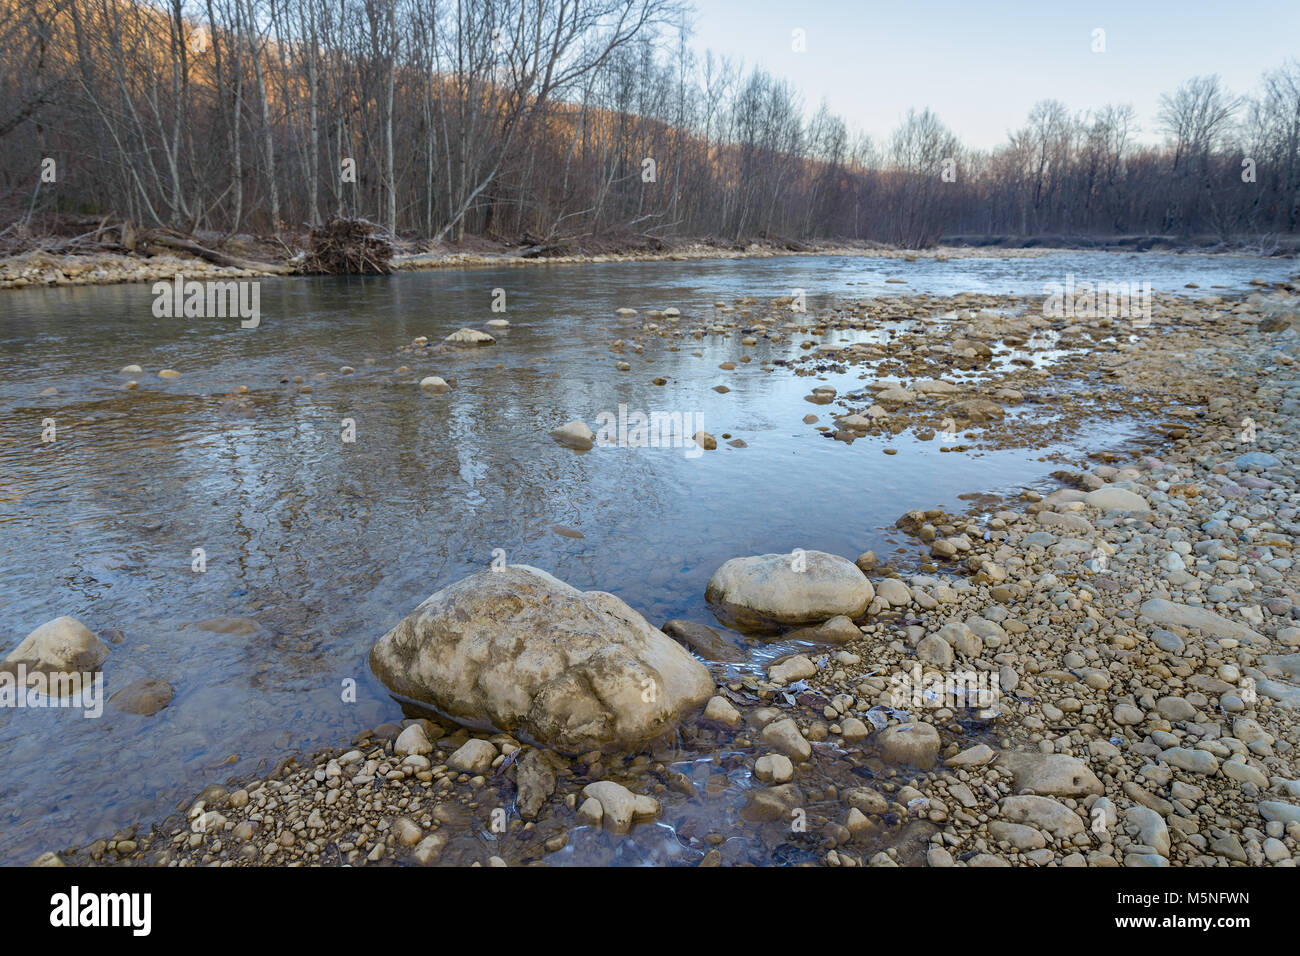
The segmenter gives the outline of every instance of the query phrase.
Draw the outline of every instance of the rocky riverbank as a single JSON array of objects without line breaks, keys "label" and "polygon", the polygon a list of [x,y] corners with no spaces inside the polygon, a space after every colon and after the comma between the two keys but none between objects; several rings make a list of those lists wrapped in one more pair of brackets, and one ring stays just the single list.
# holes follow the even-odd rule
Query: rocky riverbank
[{"label": "rocky riverbank", "polygon": [[[1035,257],[1051,253],[1051,248],[1000,249],[960,246],[918,250],[884,248],[877,244],[822,242],[798,243],[798,248],[772,241],[733,244],[701,240],[682,240],[660,243],[651,248],[629,249],[611,246],[609,251],[529,257],[521,256],[518,248],[499,243],[476,242],[464,247],[440,244],[429,251],[406,250],[393,259],[392,267],[397,271],[498,266],[525,266],[629,261],[677,261],[823,255],[903,259],[934,258],[938,259]],[[0,258],[0,290],[52,286],[103,285],[171,280],[179,272],[192,279],[271,277],[272,273],[221,266],[180,253],[143,256],[116,253],[60,254],[35,250]],[[264,255],[273,255],[275,250],[264,245],[259,247]],[[282,254],[273,261],[282,264],[290,260]]]},{"label": "rocky riverbank", "polygon": [[[898,518],[908,553],[890,558],[799,552],[729,561],[710,582],[708,601],[735,630],[671,621],[663,630],[712,662],[710,699],[685,690],[677,729],[643,744],[579,737],[545,749],[511,734],[459,727],[430,713],[359,734],[349,745],[286,758],[270,773],[206,788],[175,817],[43,858],[43,862],[170,865],[658,863],[693,865],[1168,866],[1293,865],[1300,848],[1300,572],[1292,555],[1300,530],[1300,370],[1296,286],[1239,297],[1157,295],[1150,320],[1045,318],[1025,301],[986,296],[869,300],[816,316],[790,315],[788,302],[737,301],[708,326],[662,313],[645,316],[642,336],[614,350],[678,349],[704,333],[792,341],[811,331],[891,328],[883,340],[807,347],[788,370],[809,376],[861,367],[869,385],[849,396],[814,388],[809,403],[842,406],[826,423],[809,413],[804,422],[849,445],[908,433],[957,455],[995,445],[1032,447],[1087,420],[1138,418],[1150,428],[1142,447],[1101,449],[1088,465],[1063,462],[1058,489],[975,499],[968,514],[915,510]],[[574,714],[639,708],[621,686],[567,703],[534,686],[521,701],[480,673],[479,720],[512,720],[508,707]],[[753,646],[769,630],[798,647],[761,669],[722,663],[719,651]],[[640,642],[642,621],[589,592],[564,591],[586,624],[613,613]],[[463,611],[442,592],[415,643],[445,641],[442,623]],[[405,684],[403,689],[443,709],[469,687]],[[433,655],[422,669],[408,652],[386,659],[387,681],[404,661],[418,673],[452,666]],[[515,613],[502,601],[460,582],[501,614]],[[659,668],[663,659],[641,649],[632,667]]]}]

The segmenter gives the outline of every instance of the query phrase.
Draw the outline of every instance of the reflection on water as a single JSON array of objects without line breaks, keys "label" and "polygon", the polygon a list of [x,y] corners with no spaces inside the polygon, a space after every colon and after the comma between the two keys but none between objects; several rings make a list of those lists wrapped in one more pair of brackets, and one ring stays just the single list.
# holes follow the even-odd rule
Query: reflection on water
[{"label": "reflection on water", "polygon": [[[830,443],[803,422],[810,382],[762,363],[799,354],[797,343],[743,347],[736,334],[682,340],[681,350],[609,351],[614,339],[632,339],[643,320],[615,316],[616,307],[682,309],[684,326],[713,316],[715,301],[808,289],[810,305],[852,295],[974,291],[1032,293],[1063,275],[1150,279],[1158,290],[1283,276],[1286,264],[1200,257],[1079,255],[1015,260],[918,261],[824,258],[573,266],[434,272],[373,279],[265,281],[260,329],[242,330],[237,321],[152,318],[149,286],[21,291],[0,299],[0,558],[5,651],[40,623],[62,614],[126,633],[105,667],[108,693],[140,677],[163,678],[177,692],[171,706],[149,719],[109,710],[96,721],[72,711],[1,711],[0,862],[19,862],[164,813],[203,784],[272,763],[287,749],[336,744],[401,712],[369,675],[365,656],[374,641],[432,591],[490,564],[494,548],[580,587],[613,591],[657,625],[674,616],[709,621],[702,594],[710,573],[732,555],[810,548],[848,555],[886,547],[883,528],[906,509],[954,503],[962,492],[1011,487],[1042,478],[1053,466],[1022,450],[941,456],[936,445],[894,436],[895,457],[880,456],[878,442]],[[547,432],[572,418],[592,422],[622,405],[701,416],[705,430],[746,442],[692,458],[680,448],[598,448],[581,456],[552,443]],[[510,326],[494,346],[421,356],[396,352],[419,334],[435,342],[461,326],[482,327],[497,287],[506,289]],[[861,369],[822,377],[845,394],[862,387]],[[456,385],[446,394],[424,394],[412,382],[437,374]],[[118,368],[141,364],[140,388],[124,392]],[[40,442],[47,417],[58,425],[57,441]],[[871,340],[832,331],[824,344]],[[355,443],[340,440],[345,418],[355,422]],[[356,703],[344,702],[341,687],[357,681]],[[249,388],[247,409],[231,397],[240,384]],[[193,571],[194,549],[203,549],[207,570]],[[164,366],[182,371],[180,380],[157,379]],[[301,375],[313,389],[303,394],[289,379]],[[755,361],[719,370],[745,353]]]}]

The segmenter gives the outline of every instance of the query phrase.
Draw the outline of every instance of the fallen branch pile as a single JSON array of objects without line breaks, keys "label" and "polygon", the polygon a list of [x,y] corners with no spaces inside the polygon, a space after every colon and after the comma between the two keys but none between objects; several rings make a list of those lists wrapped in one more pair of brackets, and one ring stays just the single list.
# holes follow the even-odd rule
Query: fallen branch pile
[{"label": "fallen branch pile", "polygon": [[393,245],[382,233],[379,226],[362,219],[333,219],[328,222],[312,229],[309,238],[310,247],[302,263],[301,271],[308,274],[387,274],[391,272],[391,263],[394,253]]}]

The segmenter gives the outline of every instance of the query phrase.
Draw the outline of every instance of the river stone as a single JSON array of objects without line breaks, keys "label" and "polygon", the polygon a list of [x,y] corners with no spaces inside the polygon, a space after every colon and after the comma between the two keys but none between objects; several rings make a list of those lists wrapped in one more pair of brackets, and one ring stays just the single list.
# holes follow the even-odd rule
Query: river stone
[{"label": "river stone", "polygon": [[995,820],[988,823],[988,830],[991,837],[996,841],[1000,843],[1004,842],[1023,852],[1046,847],[1046,839],[1040,831],[1034,827],[1023,824]]},{"label": "river stone", "polygon": [[484,345],[495,344],[495,339],[490,335],[478,330],[467,328],[462,328],[447,336],[444,341],[451,344]]},{"label": "river stone", "polygon": [[794,761],[806,761],[811,755],[811,747],[792,718],[785,718],[769,724],[762,730],[761,739],[765,744],[778,750]]},{"label": "river stone", "polygon": [[1072,797],[1103,793],[1103,786],[1090,768],[1076,758],[1060,754],[1044,754],[1028,752],[1004,752],[998,757],[997,765],[1006,767],[1012,772],[1015,786],[1018,793],[1032,792],[1038,795]]},{"label": "river stone", "polygon": [[1300,824],[1300,806],[1279,801],[1270,800],[1260,802],[1258,806],[1260,814],[1267,821],[1278,821],[1284,824]]},{"label": "river stone", "polygon": [[954,661],[954,652],[951,645],[938,635],[929,635],[921,640],[917,645],[915,651],[917,659],[934,665],[942,669],[951,666]]},{"label": "river stone", "polygon": [[865,612],[875,594],[872,585],[855,564],[841,557],[818,551],[806,551],[793,554],[770,554],[729,559],[712,575],[706,590],[706,597],[720,621],[739,630],[755,632],[775,632],[785,627],[817,623],[842,615],[855,619]]},{"label": "river stone", "polygon": [[707,702],[703,716],[706,721],[730,728],[736,728],[741,722],[741,715],[726,698],[719,696],[714,696]]},{"label": "river stone", "polygon": [[429,392],[440,393],[448,391],[450,387],[446,381],[440,377],[436,376],[429,376],[422,379],[419,384],[421,388]]},{"label": "river stone", "polygon": [[707,660],[723,662],[734,662],[743,660],[747,657],[743,649],[735,645],[725,637],[707,626],[680,619],[675,619],[664,623],[662,630],[666,634]]},{"label": "river stone", "polygon": [[617,834],[626,834],[630,828],[637,805],[637,796],[624,787],[614,781],[601,781],[586,785],[582,792],[584,796],[598,801],[602,811],[602,822],[606,828]]},{"label": "river stone", "polygon": [[1232,638],[1249,643],[1267,646],[1267,639],[1244,625],[1223,617],[1211,611],[1154,597],[1140,606],[1139,614],[1159,625],[1178,625],[1197,629],[1211,636]]},{"label": "river stone", "polygon": [[1300,687],[1283,682],[1264,678],[1258,678],[1255,685],[1257,693],[1270,698],[1282,706],[1292,708],[1300,708]]},{"label": "river stone", "polygon": [[1191,772],[1207,775],[1215,774],[1219,766],[1218,760],[1210,753],[1203,750],[1175,747],[1162,751],[1159,755],[1159,759],[1172,766]]},{"label": "river stone", "polygon": [[1157,710],[1170,721],[1181,722],[1195,721],[1197,715],[1195,707],[1183,698],[1175,696],[1161,697],[1157,702]]},{"label": "river stone", "polygon": [[448,757],[448,767],[461,773],[482,774],[489,770],[498,753],[494,745],[488,741],[477,738],[471,738]]},{"label": "river stone", "polygon": [[523,735],[561,751],[574,753],[644,742],[672,728],[683,712],[697,708],[713,695],[714,685],[707,668],[617,597],[600,591],[581,592],[536,567],[514,565],[480,572],[436,592],[376,643],[370,654],[371,668],[394,694],[428,705],[467,725]]},{"label": "river stone", "polygon": [[43,624],[31,632],[3,659],[6,664],[24,664],[29,668],[68,673],[97,670],[110,653],[108,646],[98,639],[84,624],[72,617],[61,616]]},{"label": "river stone", "polygon": [[557,782],[556,775],[548,757],[544,752],[529,748],[516,763],[517,806],[521,817],[526,820],[534,820],[546,801],[555,791]]},{"label": "river stone", "polygon": [[768,674],[769,680],[785,684],[794,682],[814,676],[817,672],[817,668],[808,657],[801,655],[795,655],[777,664],[770,666]]},{"label": "river stone", "polygon": [[896,578],[883,578],[876,584],[876,592],[882,600],[892,607],[899,607],[909,605],[912,599],[911,592],[905,583]]},{"label": "river stone", "polygon": [[433,752],[433,748],[422,725],[414,723],[403,730],[394,743],[394,753],[401,757],[412,755],[424,755]]},{"label": "river stone", "polygon": [[109,704],[119,711],[146,716],[150,716],[164,709],[173,699],[173,690],[166,681],[150,678],[142,678],[131,683],[114,693],[109,699]]},{"label": "river stone", "polygon": [[998,403],[986,398],[975,398],[954,403],[948,407],[948,413],[958,420],[973,423],[980,423],[1003,419],[1005,412]]},{"label": "river stone", "polygon": [[998,753],[986,744],[977,744],[947,759],[943,764],[948,767],[955,768],[983,766],[993,761]]},{"label": "river stone", "polygon": [[1150,847],[1162,856],[1167,857],[1170,851],[1171,841],[1165,821],[1156,811],[1144,806],[1132,806],[1125,810],[1126,825],[1131,835],[1135,836],[1140,844]]},{"label": "river stone", "polygon": [[1257,468],[1268,468],[1276,466],[1279,462],[1275,456],[1262,452],[1250,452],[1238,456],[1233,463],[1236,469]]},{"label": "river stone", "polygon": [[1006,820],[1017,823],[1025,823],[1046,830],[1059,839],[1068,838],[1084,831],[1084,826],[1078,815],[1068,807],[1051,797],[1035,795],[1017,795],[1003,798],[999,805],[1000,814]]},{"label": "river stone", "polygon": [[878,735],[880,745],[886,756],[897,762],[919,767],[929,767],[936,760],[940,746],[940,738],[936,729],[930,724],[920,722],[911,724],[889,726]]},{"label": "river stone", "polygon": [[814,643],[842,644],[861,639],[862,632],[849,616],[839,615],[817,626],[802,628],[790,632],[785,635],[786,640],[808,641]]},{"label": "river stone", "polygon": [[580,450],[589,450],[594,446],[595,433],[582,421],[572,421],[550,432],[550,437],[560,444]]},{"label": "river stone", "polygon": [[789,781],[793,775],[793,765],[789,758],[783,754],[766,754],[756,761],[754,771],[757,778],[762,782],[780,784]]},{"label": "river stone", "polygon": [[1085,503],[1089,506],[1102,511],[1111,511],[1144,512],[1152,510],[1146,499],[1134,492],[1122,488],[1110,487],[1103,487],[1087,493],[1084,498]]}]

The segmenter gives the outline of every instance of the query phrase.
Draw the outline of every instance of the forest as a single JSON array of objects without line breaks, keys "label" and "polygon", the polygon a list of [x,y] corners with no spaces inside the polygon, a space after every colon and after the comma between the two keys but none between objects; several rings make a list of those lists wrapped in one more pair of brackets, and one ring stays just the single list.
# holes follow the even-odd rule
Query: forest
[{"label": "forest", "polygon": [[17,242],[67,218],[112,219],[191,234],[290,236],[335,217],[369,219],[395,237],[458,243],[469,234],[534,243],[588,236],[852,238],[922,248],[952,236],[1204,236],[1273,242],[1300,228],[1300,59],[1264,68],[1255,90],[1231,91],[1216,75],[1191,76],[1163,96],[1153,128],[1141,128],[1132,105],[1040,102],[995,150],[967,149],[932,110],[919,103],[887,138],[873,140],[769,73],[691,46],[691,10],[677,0],[145,0],[0,0],[0,237]]}]

